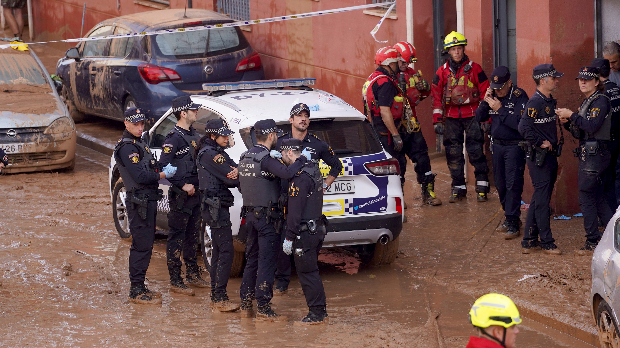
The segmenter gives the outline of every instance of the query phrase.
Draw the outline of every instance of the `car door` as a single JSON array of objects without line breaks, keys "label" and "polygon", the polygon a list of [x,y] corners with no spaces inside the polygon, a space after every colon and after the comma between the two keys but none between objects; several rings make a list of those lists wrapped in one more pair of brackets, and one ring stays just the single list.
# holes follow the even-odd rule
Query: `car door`
[{"label": "car door", "polygon": [[[134,67],[130,64],[132,50],[139,40],[135,37],[129,37],[125,38],[118,38],[111,40],[109,52],[109,57],[104,68],[105,84],[106,105],[104,106],[106,115],[114,118],[123,119],[123,99],[127,93],[125,80],[127,73],[127,69]],[[121,25],[117,25],[113,34],[120,35],[132,33],[133,31]]]},{"label": "car door", "polygon": [[608,260],[604,274],[604,283],[605,291],[612,302],[611,304],[612,308],[620,309],[620,242],[620,220],[615,222],[614,231],[614,235],[613,237],[614,247]]},{"label": "car door", "polygon": [[[81,58],[76,67],[76,83],[78,108],[85,111],[86,113],[101,114],[105,103],[105,97],[103,85],[103,68],[107,59],[109,43],[110,40],[94,40],[92,41],[85,41],[81,47]],[[113,28],[111,25],[104,25],[94,30],[87,36],[88,38],[111,35]]]}]

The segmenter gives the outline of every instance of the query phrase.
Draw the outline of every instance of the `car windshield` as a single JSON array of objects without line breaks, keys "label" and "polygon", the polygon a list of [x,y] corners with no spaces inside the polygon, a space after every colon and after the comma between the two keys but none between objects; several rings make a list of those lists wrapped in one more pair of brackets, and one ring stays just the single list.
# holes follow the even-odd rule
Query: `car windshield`
[{"label": "car windshield", "polygon": [[235,27],[231,28],[222,28],[189,32],[181,32],[166,34],[155,35],[150,39],[154,56],[166,59],[187,59],[204,58],[237,51],[246,48],[248,44],[245,38],[238,28]]},{"label": "car windshield", "polygon": [[26,53],[19,53],[4,53],[0,54],[0,84],[19,85],[35,85],[48,86],[48,82],[41,69],[33,57]]},{"label": "car windshield", "polygon": [[[166,137],[169,133],[174,127],[177,122],[177,119],[175,115],[171,113],[168,117],[159,124],[153,133],[153,136],[150,145],[153,148],[161,148]],[[205,134],[204,129],[205,131],[206,122],[211,119],[220,117],[219,114],[207,109],[201,108],[197,114],[197,121],[191,126],[202,136]]]},{"label": "car windshield", "polygon": [[[337,157],[341,158],[346,157],[366,155],[381,152],[382,148],[375,136],[369,124],[363,121],[340,121],[323,120],[319,121],[311,121],[309,131],[317,136],[322,140],[328,143]],[[256,142],[250,127],[240,131],[240,132],[246,146],[249,148]],[[288,132],[292,129],[290,124],[281,124],[277,126],[284,132]]]}]

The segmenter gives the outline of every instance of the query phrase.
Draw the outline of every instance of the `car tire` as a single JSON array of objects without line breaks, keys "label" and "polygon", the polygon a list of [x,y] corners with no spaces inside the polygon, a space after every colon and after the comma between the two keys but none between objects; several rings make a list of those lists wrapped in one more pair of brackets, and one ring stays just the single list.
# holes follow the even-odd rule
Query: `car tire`
[{"label": "car tire", "polygon": [[[125,99],[123,106],[123,112],[126,110],[131,107],[135,107],[137,106],[135,98],[134,98],[130,95],[128,95]],[[124,114],[123,117],[124,119]]]},{"label": "car tire", "polygon": [[[212,241],[211,237],[210,228],[207,224],[203,222],[200,235],[200,241],[201,251],[203,256],[203,260],[206,268],[209,273],[211,269]],[[245,264],[245,256],[244,251],[239,251],[238,247],[235,247],[230,277],[238,277],[242,275]],[[236,246],[238,245],[233,236],[233,244]]]},{"label": "car tire", "polygon": [[62,95],[64,98],[65,103],[69,112],[69,116],[72,118],[75,123],[78,123],[83,121],[85,117],[85,114],[81,112],[76,108],[75,104],[72,99],[68,90],[64,85],[63,87],[63,91]]},{"label": "car tire", "polygon": [[616,348],[620,347],[620,340],[617,323],[615,321],[612,310],[607,303],[602,299],[598,306],[596,319],[600,343],[602,348]]},{"label": "car tire", "polygon": [[362,264],[369,266],[374,266],[385,265],[393,263],[396,258],[398,252],[399,244],[399,238],[397,238],[384,245],[378,242],[376,244],[364,246],[358,253],[360,257]]},{"label": "car tire", "polygon": [[119,178],[114,186],[112,198],[113,216],[114,221],[116,229],[118,233],[121,238],[128,238],[132,236],[129,229],[129,224],[127,210],[125,202],[126,194],[126,190],[123,181]]}]

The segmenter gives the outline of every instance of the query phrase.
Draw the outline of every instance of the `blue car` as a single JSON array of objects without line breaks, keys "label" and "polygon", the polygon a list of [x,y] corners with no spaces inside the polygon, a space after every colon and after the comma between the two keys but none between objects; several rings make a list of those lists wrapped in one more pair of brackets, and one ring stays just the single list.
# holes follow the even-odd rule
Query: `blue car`
[{"label": "blue car", "polygon": [[[145,111],[148,118],[156,120],[170,108],[171,100],[180,95],[208,94],[202,88],[202,83],[245,81],[264,79],[264,73],[259,55],[251,47],[239,27],[205,30],[82,42],[66,51],[66,56],[58,60],[56,73],[62,80],[62,95],[74,121],[79,122],[88,114],[122,121],[124,109],[135,106]],[[95,26],[86,37],[145,32],[233,22],[230,18],[216,12],[198,9],[171,9],[143,12],[106,20]]]}]

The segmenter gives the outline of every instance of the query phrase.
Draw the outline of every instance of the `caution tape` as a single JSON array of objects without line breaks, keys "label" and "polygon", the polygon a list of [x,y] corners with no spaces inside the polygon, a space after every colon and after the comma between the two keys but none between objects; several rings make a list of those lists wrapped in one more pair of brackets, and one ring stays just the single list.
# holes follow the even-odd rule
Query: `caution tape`
[{"label": "caution tape", "polygon": [[373,38],[376,42],[382,43],[386,43],[389,41],[380,41],[376,39],[375,34],[377,33],[381,26],[383,22],[386,18],[392,11],[395,5],[396,5],[396,1],[394,1],[387,11],[385,13],[379,22],[371,32],[370,32]]},{"label": "caution tape", "polygon": [[[65,42],[70,43],[75,43],[89,41],[103,40],[121,38],[127,38],[166,34],[184,32],[190,32],[215,29],[233,27],[253,25],[265,23],[270,23],[318,16],[332,14],[348,12],[363,9],[385,6],[391,3],[390,12],[397,1],[389,2],[378,3],[341,8],[324,11],[319,11],[300,14],[245,21],[238,21],[234,22],[184,28],[170,29],[160,30],[149,32],[122,34],[103,36],[84,38],[69,39],[52,41],[35,42],[25,43],[28,45]],[[16,45],[15,44],[0,45],[0,49],[5,49]],[[385,18],[385,15],[373,31],[375,34],[378,29]],[[23,45],[24,43],[19,43]]]}]

